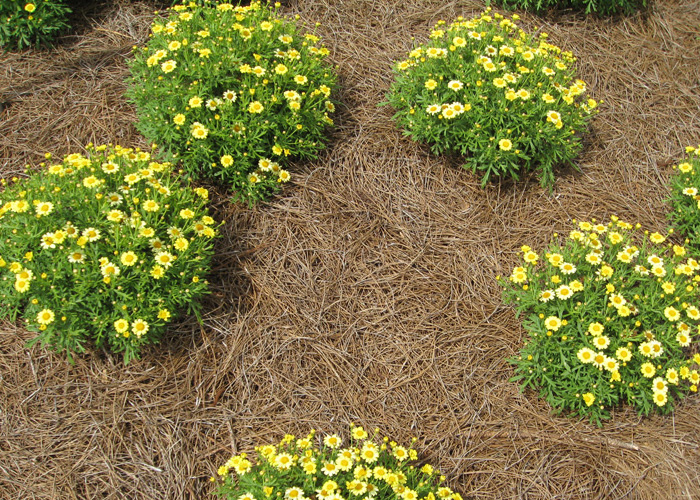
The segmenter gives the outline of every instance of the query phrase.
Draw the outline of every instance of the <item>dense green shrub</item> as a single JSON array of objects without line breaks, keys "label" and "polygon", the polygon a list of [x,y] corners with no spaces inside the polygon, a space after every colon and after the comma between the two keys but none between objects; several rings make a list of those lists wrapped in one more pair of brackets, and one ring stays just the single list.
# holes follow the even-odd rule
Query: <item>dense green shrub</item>
[{"label": "dense green shrub", "polygon": [[33,0],[28,2],[15,0],[0,0],[0,47],[7,49],[22,49],[27,47],[48,44],[61,31],[68,28],[67,14],[71,12],[64,0]]},{"label": "dense green shrub", "polygon": [[649,4],[648,0],[495,0],[495,2],[507,8],[515,8],[532,11],[540,13],[549,9],[573,9],[582,11],[588,14],[594,13],[599,15],[630,14],[640,9],[644,8]]},{"label": "dense green shrub", "polygon": [[581,136],[591,115],[596,112],[597,103],[593,99],[581,100],[587,88],[583,81],[574,79],[574,56],[548,43],[546,33],[535,39],[520,30],[513,21],[487,9],[481,16],[470,20],[460,19],[449,25],[439,21],[427,42],[412,49],[408,58],[395,64],[396,80],[389,93],[389,101],[396,110],[395,118],[413,140],[429,143],[434,153],[451,152],[466,155],[466,167],[483,174],[483,183],[494,177],[505,175],[516,179],[527,170],[537,170],[542,184],[550,187],[554,181],[554,166],[571,163],[581,148]]},{"label": "dense green shrub", "polygon": [[142,346],[159,340],[171,319],[183,309],[198,313],[197,301],[207,290],[206,277],[212,252],[213,220],[206,214],[207,190],[183,188],[176,177],[171,176],[172,165],[153,161],[149,152],[115,147],[89,147],[90,157],[72,154],[25,179],[12,179],[0,196],[0,313],[13,319],[20,315],[25,318],[27,329],[39,332],[36,340],[58,351],[81,352],[89,339],[116,352],[124,352],[125,363],[137,356]]},{"label": "dense green shrub", "polygon": [[347,446],[343,446],[343,439],[335,434],[326,435],[321,442],[313,431],[305,437],[297,439],[292,435],[285,436],[280,443],[256,447],[257,463],[253,464],[245,454],[237,455],[228,460],[218,471],[220,481],[218,494],[228,500],[259,500],[275,498],[289,500],[339,500],[351,498],[420,500],[462,500],[461,495],[440,484],[446,479],[429,464],[416,466],[417,452],[411,447],[404,447],[386,437],[377,440],[378,429],[372,437],[360,426],[351,426],[351,438]]},{"label": "dense green shrub", "polygon": [[684,161],[673,167],[676,172],[672,177],[670,182],[672,211],[669,215],[673,225],[681,234],[687,238],[687,245],[695,255],[700,255],[700,144],[698,148],[690,147],[685,148],[688,156]]},{"label": "dense green shrub", "polygon": [[515,381],[536,390],[555,408],[571,410],[598,423],[609,417],[609,408],[625,403],[633,406],[641,414],[646,415],[654,411],[669,414],[678,400],[688,391],[696,392],[700,383],[700,354],[691,355],[698,343],[700,263],[687,255],[684,247],[668,243],[666,237],[658,233],[641,233],[638,227],[613,217],[611,223],[581,222],[567,237],[553,241],[547,251],[538,253],[525,245],[522,249],[523,264],[515,267],[508,279],[499,280],[504,287],[504,300],[526,316],[523,323],[528,336],[519,356],[511,360],[515,367]]},{"label": "dense green shrub", "polygon": [[238,198],[251,202],[261,199],[291,177],[285,169],[289,159],[314,157],[323,146],[325,130],[333,121],[329,116],[336,106],[329,100],[336,78],[333,68],[324,61],[329,50],[319,46],[316,35],[299,33],[295,22],[277,16],[277,7],[254,2],[247,6],[234,6],[230,4],[177,6],[170,10],[168,19],[155,21],[147,47],[135,50],[129,96],[137,106],[139,130],[149,139],[163,146],[179,157],[188,173],[218,178],[231,185]]}]

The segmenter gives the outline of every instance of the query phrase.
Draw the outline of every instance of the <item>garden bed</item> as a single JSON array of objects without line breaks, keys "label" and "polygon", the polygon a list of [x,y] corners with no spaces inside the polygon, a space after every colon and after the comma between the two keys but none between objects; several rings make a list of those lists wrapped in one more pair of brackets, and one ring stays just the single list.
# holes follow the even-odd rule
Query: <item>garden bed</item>
[{"label": "garden bed", "polygon": [[[94,350],[69,364],[66,357],[24,345],[34,334],[5,320],[0,331],[0,498],[209,498],[214,489],[209,479],[230,456],[282,438],[288,431],[303,436],[312,428],[343,434],[351,421],[408,443],[413,435],[420,455],[447,475],[447,484],[465,498],[693,498],[700,475],[700,399],[694,394],[677,405],[673,416],[640,418],[629,406],[616,410],[602,428],[552,411],[534,392],[520,393],[507,359],[519,353],[525,333],[511,308],[503,305],[497,275],[507,275],[519,261],[521,244],[543,249],[555,232],[568,233],[571,219],[607,221],[612,213],[657,232],[667,227],[670,166],[684,156],[684,146],[700,143],[700,2],[660,0],[649,14],[601,20],[565,12],[549,19],[521,13],[521,24],[531,32],[540,26],[556,44],[577,55],[578,73],[595,99],[603,99],[578,161],[581,171],[560,170],[552,192],[542,189],[535,177],[480,186],[480,176],[459,168],[460,160],[436,156],[401,135],[384,103],[392,80],[391,64],[411,50],[410,34],[423,41],[436,21],[481,13],[485,4],[476,1],[398,0],[287,1],[281,9],[317,29],[339,74],[335,131],[320,159],[292,166],[293,180],[274,198],[253,208],[229,203],[225,191],[212,192],[214,218],[224,221],[212,263],[211,294],[204,301],[202,327],[192,318],[180,318],[160,345],[145,348],[140,359],[125,366],[120,356]],[[4,178],[22,174],[26,164],[38,165],[48,150],[58,156],[80,150],[88,142],[148,147],[133,126],[135,111],[124,99],[131,46],[145,43],[154,5],[115,0],[75,34],[61,38],[56,49],[0,54],[0,164]]]}]

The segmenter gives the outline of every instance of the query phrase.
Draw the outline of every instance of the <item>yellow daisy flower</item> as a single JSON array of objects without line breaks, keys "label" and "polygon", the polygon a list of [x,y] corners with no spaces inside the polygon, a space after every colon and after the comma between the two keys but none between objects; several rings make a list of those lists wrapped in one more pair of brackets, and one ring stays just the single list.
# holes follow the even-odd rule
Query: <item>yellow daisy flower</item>
[{"label": "yellow daisy flower", "polygon": [[128,251],[121,254],[120,259],[121,263],[125,266],[130,267],[138,263],[138,258],[136,254],[132,251]]},{"label": "yellow daisy flower", "polygon": [[131,331],[135,334],[137,338],[140,338],[149,331],[149,326],[147,322],[142,319],[137,319],[131,323]]},{"label": "yellow daisy flower", "polygon": [[119,319],[114,322],[114,326],[115,330],[119,333],[123,333],[127,331],[129,327],[129,323],[127,320],[123,319]]},{"label": "yellow daisy flower", "polygon": [[55,319],[55,315],[52,310],[47,308],[42,310],[37,314],[36,319],[37,322],[42,325],[48,325],[52,323]]},{"label": "yellow daisy flower", "polygon": [[508,139],[502,139],[498,141],[499,147],[499,148],[504,151],[509,151],[512,149],[513,143]]}]

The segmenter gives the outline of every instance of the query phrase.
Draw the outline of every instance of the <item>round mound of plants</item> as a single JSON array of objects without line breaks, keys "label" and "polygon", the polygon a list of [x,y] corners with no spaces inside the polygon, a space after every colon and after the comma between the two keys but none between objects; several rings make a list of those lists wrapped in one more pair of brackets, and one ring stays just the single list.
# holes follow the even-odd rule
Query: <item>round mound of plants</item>
[{"label": "round mound of plants", "polygon": [[28,2],[16,0],[0,0],[0,47],[7,50],[14,49],[22,49],[32,46],[45,45],[51,42],[56,35],[68,27],[67,16],[71,11],[63,0],[36,0]]},{"label": "round mound of plants", "polygon": [[551,186],[554,181],[554,169],[556,165],[571,164],[581,149],[581,137],[592,114],[596,113],[597,101],[585,98],[586,84],[575,77],[573,55],[547,42],[546,33],[534,38],[518,28],[513,21],[487,9],[481,16],[467,20],[461,18],[449,25],[439,21],[432,31],[428,42],[415,47],[405,59],[394,66],[395,78],[387,100],[396,109],[395,120],[413,140],[429,144],[434,153],[453,153],[465,156],[465,167],[483,174],[482,185],[494,177],[509,176],[517,180],[526,171],[537,170],[542,185]]},{"label": "round mound of plants", "polygon": [[496,0],[498,3],[507,8],[522,9],[540,13],[550,9],[573,9],[584,12],[586,14],[610,15],[619,14],[630,14],[647,6],[649,2],[646,0]]},{"label": "round mound of plants", "polygon": [[461,500],[461,495],[442,485],[445,478],[429,464],[416,467],[417,453],[411,446],[404,447],[386,437],[377,439],[377,429],[372,437],[361,426],[351,426],[350,441],[346,444],[338,434],[327,435],[321,439],[313,431],[305,437],[297,439],[292,435],[287,435],[278,443],[256,447],[257,459],[253,464],[244,453],[233,457],[218,469],[219,481],[218,495],[228,500],[262,500],[272,498],[283,498],[287,500],[338,500],[350,498],[380,499],[399,498],[406,500],[432,499]]},{"label": "round mound of plants", "polygon": [[656,233],[641,232],[639,227],[612,217],[611,223],[582,222],[566,237],[556,237],[545,252],[537,253],[527,246],[522,247],[523,263],[515,268],[507,279],[499,279],[504,288],[504,301],[514,305],[519,314],[524,314],[523,324],[528,334],[520,355],[510,360],[516,366],[513,380],[538,391],[554,408],[571,410],[599,424],[608,417],[612,407],[628,403],[644,416],[654,412],[668,414],[687,392],[696,392],[700,383],[698,344],[700,263],[687,255],[685,247],[667,242],[667,236]]},{"label": "round mound of plants", "polygon": [[138,356],[142,346],[159,341],[173,317],[182,311],[198,313],[198,300],[207,290],[207,281],[215,229],[206,207],[208,195],[207,189],[182,187],[170,164],[153,161],[149,152],[118,147],[88,146],[89,156],[71,154],[22,180],[15,178],[6,185],[0,200],[0,313],[13,319],[23,317],[29,330],[39,332],[35,340],[60,352],[83,352],[88,341],[122,354],[126,363]]},{"label": "round mound of plants", "polygon": [[673,167],[676,172],[672,177],[670,182],[671,192],[671,204],[673,209],[669,216],[673,224],[687,239],[687,246],[696,254],[700,253],[700,145],[697,148],[690,146],[685,149],[688,155],[684,161]]},{"label": "round mound of plants", "polygon": [[192,2],[188,5],[179,5],[170,10],[168,18],[156,21],[152,26],[151,38],[145,48],[135,49],[128,94],[137,107],[139,130],[148,138],[177,155],[189,173],[219,179],[232,187],[237,198],[251,203],[264,198],[291,178],[286,168],[290,158],[313,158],[324,146],[325,129],[334,123],[330,115],[336,108],[330,97],[336,81],[335,69],[325,61],[329,50],[319,45],[318,36],[300,33],[295,22],[277,15],[278,4],[254,2],[247,6],[237,6],[227,3],[197,5]]}]

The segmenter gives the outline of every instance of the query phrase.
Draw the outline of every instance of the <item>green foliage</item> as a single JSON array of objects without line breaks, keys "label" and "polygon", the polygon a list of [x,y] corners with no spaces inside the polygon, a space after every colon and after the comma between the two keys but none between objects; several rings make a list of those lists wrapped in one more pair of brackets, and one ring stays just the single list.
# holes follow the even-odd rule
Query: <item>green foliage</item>
[{"label": "green foliage", "polygon": [[223,3],[213,6],[191,4],[174,6],[167,19],[154,22],[148,47],[136,49],[131,66],[130,97],[137,107],[139,129],[149,139],[163,146],[179,157],[188,173],[218,178],[232,186],[237,197],[250,203],[262,199],[291,177],[284,168],[290,158],[313,158],[323,146],[325,130],[333,121],[328,114],[336,108],[329,98],[336,81],[334,70],[324,61],[329,50],[319,46],[316,35],[300,33],[294,21],[278,17],[275,7],[254,2],[244,7]]},{"label": "green foliage", "polygon": [[639,228],[613,217],[608,225],[583,222],[564,239],[558,239],[541,255],[523,246],[523,265],[515,268],[508,279],[499,279],[504,288],[504,301],[515,305],[518,312],[526,314],[523,324],[529,335],[519,356],[510,360],[515,366],[515,381],[536,390],[555,408],[571,410],[598,423],[609,418],[609,408],[625,403],[632,405],[642,416],[654,412],[670,414],[676,401],[689,391],[696,392],[700,381],[698,370],[700,354],[689,354],[697,345],[700,311],[696,305],[699,297],[700,265],[695,259],[687,257],[685,247],[666,242],[666,237],[658,233],[640,235]]},{"label": "green foliage", "polygon": [[527,10],[540,13],[550,9],[572,9],[584,11],[587,14],[611,15],[618,14],[630,14],[638,10],[646,7],[650,3],[646,0],[494,0],[499,4],[506,8]]},{"label": "green foliage", "polygon": [[673,209],[669,216],[675,228],[679,230],[681,234],[687,238],[687,246],[696,254],[700,253],[700,145],[698,148],[690,147],[685,148],[688,156],[685,160],[673,168],[678,172],[670,180],[671,194],[670,201]]},{"label": "green foliage", "polygon": [[89,339],[116,352],[123,352],[125,363],[138,356],[142,345],[159,341],[172,317],[184,308],[198,314],[197,299],[207,291],[206,277],[212,252],[213,222],[206,211],[207,189],[183,188],[176,177],[171,176],[171,164],[152,161],[150,153],[137,150],[89,146],[90,157],[72,154],[25,179],[12,179],[0,196],[0,314],[15,319],[19,314],[25,318],[27,329],[39,332],[36,340],[58,351],[81,352]]},{"label": "green foliage", "polygon": [[517,179],[525,171],[534,169],[538,171],[541,183],[546,186],[554,184],[554,166],[571,163],[581,148],[581,136],[591,115],[596,112],[597,103],[591,99],[579,102],[587,87],[581,79],[573,81],[575,57],[546,42],[546,33],[535,39],[522,31],[510,20],[488,9],[481,16],[470,20],[459,19],[448,26],[440,21],[431,33],[429,42],[418,46],[410,52],[408,59],[398,62],[395,67],[396,80],[389,93],[389,101],[396,110],[395,118],[413,140],[429,143],[434,153],[452,152],[467,155],[465,167],[483,173],[483,185],[494,177],[505,175]]},{"label": "green foliage", "polygon": [[14,0],[0,0],[0,47],[7,49],[22,49],[32,46],[45,45],[51,42],[59,32],[69,27],[67,23],[67,14],[71,12],[63,0],[33,0],[29,2]]},{"label": "green foliage", "polygon": [[285,436],[278,445],[268,445],[256,447],[257,461],[255,465],[243,454],[232,457],[218,472],[220,479],[218,494],[228,500],[261,500],[267,498],[283,498],[287,500],[307,500],[313,498],[320,500],[340,500],[344,498],[357,498],[378,499],[401,498],[405,500],[431,499],[452,500],[461,500],[462,496],[439,484],[445,479],[429,463],[417,468],[413,463],[417,458],[417,452],[411,447],[406,448],[387,438],[377,441],[377,429],[371,438],[361,426],[351,426],[351,440],[347,447],[343,447],[342,438],[336,434],[328,435],[317,444],[314,430],[304,438],[297,439],[292,435]]}]

